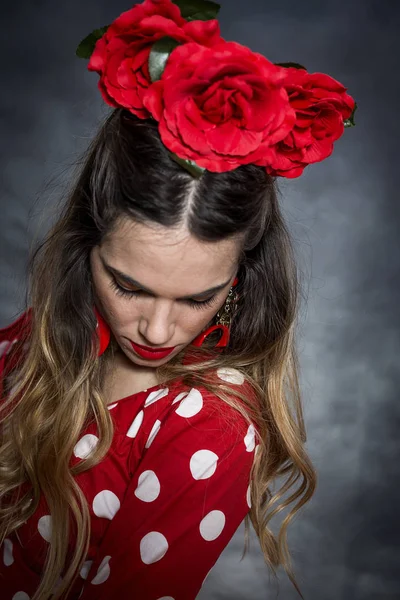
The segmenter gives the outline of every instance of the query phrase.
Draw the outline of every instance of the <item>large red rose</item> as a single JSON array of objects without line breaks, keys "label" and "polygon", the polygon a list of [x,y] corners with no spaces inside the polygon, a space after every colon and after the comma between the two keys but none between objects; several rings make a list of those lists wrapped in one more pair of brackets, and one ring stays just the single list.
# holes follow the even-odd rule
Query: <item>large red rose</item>
[{"label": "large red rose", "polygon": [[286,75],[284,68],[276,66],[261,55],[235,42],[222,42],[209,49],[196,43],[188,43],[177,47],[172,51],[161,79],[148,88],[143,98],[144,104],[158,122],[160,135],[165,146],[181,158],[192,160],[199,166],[214,172],[230,171],[241,165],[261,161],[267,164],[271,158],[271,146],[284,139],[293,127],[295,120],[295,111],[290,105],[287,92],[282,85]]},{"label": "large red rose", "polygon": [[273,158],[266,171],[271,175],[292,178],[299,177],[308,164],[321,161],[332,154],[334,142],[344,133],[344,126],[343,121],[351,116],[355,105],[354,99],[346,93],[347,88],[331,77],[322,73],[309,74],[306,70],[291,67],[286,69],[286,78],[285,87],[288,93],[290,103],[296,113],[296,122],[291,132],[273,148]]},{"label": "large red rose", "polygon": [[152,84],[148,68],[148,60],[152,45],[162,37],[169,36],[180,42],[195,42],[207,46],[211,46],[222,41],[219,24],[217,20],[187,22],[181,15],[180,10],[171,0],[146,0],[121,14],[108,28],[105,34],[97,42],[88,65],[88,70],[100,73],[98,86],[106,103],[114,107],[122,106],[143,119],[151,117],[142,102],[143,93]]}]

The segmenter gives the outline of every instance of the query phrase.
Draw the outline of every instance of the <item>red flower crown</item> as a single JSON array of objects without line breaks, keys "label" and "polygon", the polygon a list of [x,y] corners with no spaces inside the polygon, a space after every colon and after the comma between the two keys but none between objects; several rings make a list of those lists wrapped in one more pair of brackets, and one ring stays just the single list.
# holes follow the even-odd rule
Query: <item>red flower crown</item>
[{"label": "red flower crown", "polygon": [[158,123],[160,136],[171,157],[195,176],[200,176],[204,171],[225,172],[250,163],[264,167],[271,176],[294,178],[299,177],[308,164],[319,162],[331,155],[334,143],[343,133],[345,127],[355,126],[354,115],[357,105],[341,83],[324,73],[310,73],[298,63],[273,63],[263,56],[238,43],[221,38],[217,15],[221,6],[208,0],[145,0],[119,16],[111,25],[95,30],[79,44],[76,54],[82,58],[89,58],[88,69],[100,74],[98,85],[105,102],[113,107],[123,107],[142,119],[154,118]]}]

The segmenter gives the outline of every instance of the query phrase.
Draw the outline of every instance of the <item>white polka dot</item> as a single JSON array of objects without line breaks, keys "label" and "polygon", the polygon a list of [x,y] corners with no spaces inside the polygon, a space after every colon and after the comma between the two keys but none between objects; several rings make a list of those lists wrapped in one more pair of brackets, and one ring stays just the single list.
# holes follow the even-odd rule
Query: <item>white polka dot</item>
[{"label": "white polka dot", "polygon": [[136,436],[141,424],[142,424],[143,419],[144,415],[144,411],[142,409],[137,415],[130,426],[128,431],[126,435],[131,438],[133,438]]},{"label": "white polka dot", "polygon": [[164,597],[157,599],[160,600],[174,600],[174,598],[170,596],[166,597],[168,596],[164,596]]},{"label": "white polka dot", "polygon": [[7,538],[5,538],[3,544],[3,561],[5,566],[9,566],[14,563],[13,552],[13,544],[11,540]]},{"label": "white polka dot", "polygon": [[203,538],[207,541],[212,541],[216,539],[220,535],[224,528],[226,520],[225,516],[223,512],[219,510],[213,510],[205,516],[202,520],[200,524],[200,533]]},{"label": "white polka dot", "polygon": [[253,424],[250,424],[248,428],[246,436],[245,435],[244,442],[246,447],[246,451],[249,452],[253,451],[255,447],[255,429]]},{"label": "white polka dot", "polygon": [[195,416],[203,407],[203,399],[201,394],[199,390],[192,388],[188,394],[181,402],[178,408],[176,409],[176,413],[180,416],[188,418]]},{"label": "white polka dot", "polygon": [[106,581],[108,578],[110,574],[109,560],[111,559],[111,556],[106,556],[102,561],[99,567],[96,575],[91,582],[91,584],[97,585],[102,583]]},{"label": "white polka dot", "polygon": [[161,425],[161,421],[157,420],[156,420],[149,435],[148,439],[146,443],[145,448],[149,448],[154,439],[157,434],[159,430]]},{"label": "white polka dot", "polygon": [[90,434],[85,434],[77,443],[74,448],[73,453],[77,458],[86,459],[91,453],[95,448],[99,441],[99,439],[96,435]]},{"label": "white polka dot", "polygon": [[160,492],[160,483],[158,478],[154,471],[150,470],[142,472],[138,479],[138,485],[134,493],[136,497],[145,502],[152,502],[159,496]]},{"label": "white polka dot", "polygon": [[89,561],[85,561],[80,571],[80,576],[84,579],[86,580],[91,567],[93,563],[93,560],[87,560]]},{"label": "white polka dot", "polygon": [[93,510],[96,516],[106,518],[111,520],[113,518],[120,508],[120,501],[114,492],[107,490],[103,490],[96,495],[93,501]]},{"label": "white polka dot", "polygon": [[192,475],[195,480],[207,479],[213,475],[215,471],[217,466],[217,462],[219,458],[214,452],[207,450],[199,450],[193,454],[190,460],[190,470]]},{"label": "white polka dot", "polygon": [[144,405],[146,407],[150,405],[160,399],[168,395],[169,391],[169,389],[168,388],[164,388],[162,389],[156,390],[150,393],[145,402]]},{"label": "white polka dot", "polygon": [[176,403],[181,401],[184,397],[188,395],[188,392],[182,392],[178,394],[178,395],[174,400],[171,405],[175,404]]},{"label": "white polka dot", "polygon": [[168,543],[164,535],[156,531],[152,531],[143,537],[140,542],[140,552],[141,558],[143,563],[147,564],[151,564],[156,562],[163,558],[166,553],[168,549]]},{"label": "white polka dot", "polygon": [[226,367],[228,368],[220,368],[216,371],[219,378],[227,382],[240,385],[245,381],[245,377],[241,372],[236,369]]},{"label": "white polka dot", "polygon": [[107,406],[108,410],[110,410],[117,406],[118,404],[118,402],[108,405]]},{"label": "white polka dot", "polygon": [[0,343],[0,358],[2,357],[6,349],[10,343],[10,341],[9,340],[5,340],[1,342]]},{"label": "white polka dot", "polygon": [[50,542],[51,538],[51,516],[49,515],[44,515],[39,519],[38,524],[38,530],[43,539],[44,539],[49,542]]},{"label": "white polka dot", "polygon": [[251,486],[249,485],[247,489],[246,498],[247,503],[250,509],[251,507]]},{"label": "white polka dot", "polygon": [[22,591],[20,591],[13,595],[13,596],[11,600],[30,600],[30,596],[26,593]]}]

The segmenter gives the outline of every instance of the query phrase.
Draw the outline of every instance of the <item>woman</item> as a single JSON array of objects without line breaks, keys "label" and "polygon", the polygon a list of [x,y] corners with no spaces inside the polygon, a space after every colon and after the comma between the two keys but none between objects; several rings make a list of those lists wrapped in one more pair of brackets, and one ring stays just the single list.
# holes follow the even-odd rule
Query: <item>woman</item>
[{"label": "woman", "polygon": [[[303,68],[277,66],[240,45],[222,40],[216,18],[195,18],[168,0],[145,0],[91,38],[89,69],[100,73],[99,90],[113,109],[88,149],[61,216],[31,259],[29,298],[25,313],[0,332],[2,395],[0,453],[0,568],[2,600],[62,598],[87,600],[136,597],[145,600],[188,600],[196,597],[206,577],[244,518],[247,535],[250,518],[266,561],[274,573],[282,564],[301,597],[291,566],[285,536],[289,521],[313,495],[317,477],[304,447],[306,439],[299,388],[295,335],[299,301],[297,273],[290,238],[277,201],[276,176],[298,177],[307,164],[327,157],[356,106],[341,84],[323,74],[311,75]],[[277,538],[267,526],[273,514],[296,500]],[[278,475],[287,477],[282,489],[272,495],[270,487]],[[280,497],[301,477],[301,486],[283,501]],[[232,95],[233,81],[241,92]]]}]

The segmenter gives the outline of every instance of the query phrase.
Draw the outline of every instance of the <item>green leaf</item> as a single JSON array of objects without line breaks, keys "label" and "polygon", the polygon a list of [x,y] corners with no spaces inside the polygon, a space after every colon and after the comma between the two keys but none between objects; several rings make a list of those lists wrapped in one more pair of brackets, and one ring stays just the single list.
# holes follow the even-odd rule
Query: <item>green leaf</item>
[{"label": "green leaf", "polygon": [[107,30],[109,26],[108,25],[95,30],[82,40],[78,46],[76,51],[76,55],[81,58],[90,59],[95,47],[97,41],[104,35]]},{"label": "green leaf", "polygon": [[149,55],[149,71],[152,82],[158,81],[161,77],[164,71],[168,59],[171,53],[180,43],[176,40],[168,36],[165,36],[154,43]]},{"label": "green leaf", "polygon": [[180,158],[175,153],[169,152],[170,157],[182,167],[188,171],[192,176],[196,178],[200,178],[202,174],[206,171],[206,169],[197,165],[194,161]]},{"label": "green leaf", "polygon": [[306,68],[298,63],[289,62],[287,63],[274,63],[275,65],[280,66],[287,68],[293,67],[294,68],[301,69],[305,69],[306,71]]},{"label": "green leaf", "polygon": [[353,127],[356,125],[354,119],[355,113],[358,107],[357,103],[355,103],[355,106],[353,110],[352,114],[349,119],[344,120],[344,128]]},{"label": "green leaf", "polygon": [[184,18],[188,21],[199,20],[207,21],[216,18],[221,7],[220,5],[209,0],[173,0],[173,3],[179,7],[183,18]]}]

